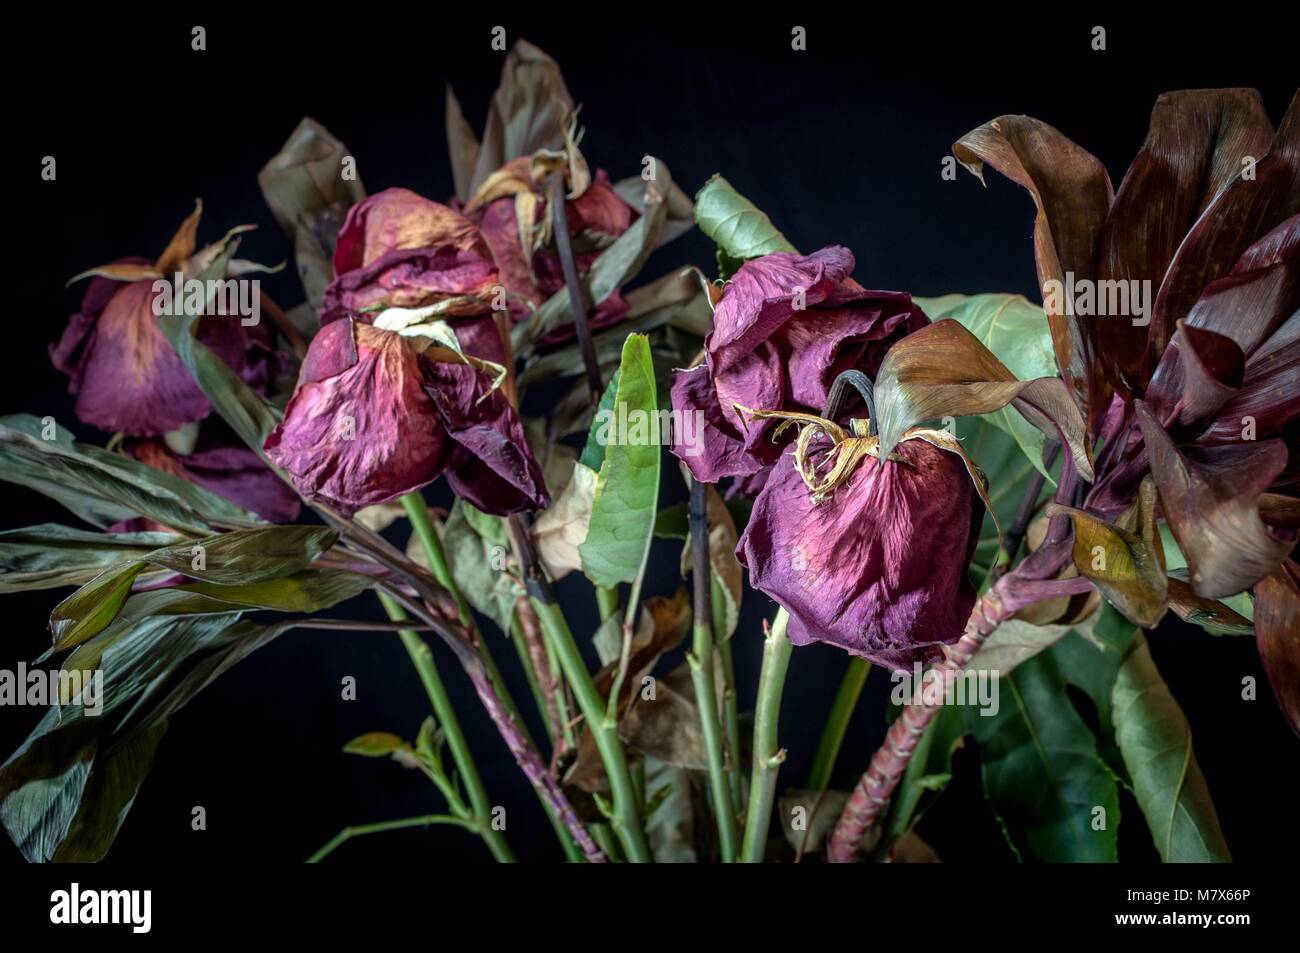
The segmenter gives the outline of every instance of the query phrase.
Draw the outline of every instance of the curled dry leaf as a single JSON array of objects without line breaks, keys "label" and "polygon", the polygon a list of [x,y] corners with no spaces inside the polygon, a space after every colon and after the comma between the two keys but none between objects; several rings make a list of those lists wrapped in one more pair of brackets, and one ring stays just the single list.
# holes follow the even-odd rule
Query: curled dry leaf
[{"label": "curled dry leaf", "polygon": [[[1040,287],[1051,281],[1063,281],[1068,272],[1078,279],[1094,279],[1095,251],[1114,193],[1103,163],[1051,126],[1026,116],[1002,116],[968,133],[952,146],[955,157],[982,181],[985,162],[1030,192],[1038,211],[1035,223],[1034,246]],[[1105,409],[1109,389],[1100,368],[1088,317],[1049,310],[1048,317],[1059,368],[1079,412],[1094,431]]]},{"label": "curled dry leaf", "polygon": [[533,524],[533,534],[538,556],[552,578],[559,579],[573,571],[582,571],[582,563],[579,548],[587,538],[598,475],[597,471],[575,460],[571,477],[550,508],[543,512]]},{"label": "curled dry leaf", "polygon": [[1167,599],[1167,580],[1163,551],[1155,524],[1156,493],[1153,482],[1147,477],[1140,488],[1137,502],[1121,522],[1126,525],[1111,524],[1091,513],[1050,503],[1046,511],[1048,516],[1069,515],[1074,525],[1073,561],[1079,573],[1093,582],[1112,605],[1134,624],[1147,628],[1155,626],[1164,615]]},{"label": "curled dry leaf", "polygon": [[1135,405],[1153,477],[1159,492],[1162,511],[1187,561],[1192,589],[1200,596],[1217,600],[1241,592],[1278,567],[1291,551],[1295,541],[1280,538],[1260,519],[1259,500],[1286,467],[1288,455],[1286,446],[1280,439],[1199,449],[1184,457],[1146,405],[1139,400]]},{"label": "curled dry leaf", "polygon": [[960,323],[946,318],[917,330],[891,347],[877,373],[875,396],[882,453],[889,453],[910,427],[920,422],[951,416],[968,416],[990,413],[1010,404],[1036,426],[1061,440],[1069,449],[1080,474],[1090,481],[1093,475],[1092,455],[1084,421],[1059,378],[1043,378],[1020,382],[999,359]]}]

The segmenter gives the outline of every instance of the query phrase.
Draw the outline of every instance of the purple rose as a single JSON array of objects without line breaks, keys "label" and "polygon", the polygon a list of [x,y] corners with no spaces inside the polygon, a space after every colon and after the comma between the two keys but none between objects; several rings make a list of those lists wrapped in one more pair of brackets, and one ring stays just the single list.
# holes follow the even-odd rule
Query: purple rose
[{"label": "purple rose", "polygon": [[501,514],[550,505],[539,468],[527,446],[517,413],[483,370],[455,359],[436,360],[419,349],[419,340],[347,319],[328,323],[313,340],[282,422],[264,444],[270,459],[288,474],[303,496],[330,504],[348,515],[365,506],[386,502],[426,486],[446,470],[455,491],[485,511]]},{"label": "purple rose", "polygon": [[771,422],[744,420],[738,407],[820,413],[834,379],[844,370],[857,369],[873,377],[891,343],[927,324],[928,319],[907,293],[865,290],[850,277],[855,262],[850,250],[833,245],[806,257],[788,253],[775,253],[744,263],[727,285],[715,310],[713,330],[705,340],[705,363],[676,373],[671,398],[675,411],[696,413],[701,427],[688,429],[695,441],[674,443],[673,449],[698,480],[713,483],[724,477],[748,477],[775,463],[782,449],[770,440]]},{"label": "purple rose", "polygon": [[[760,492],[736,552],[753,585],[785,607],[790,616],[788,635],[795,646],[822,641],[896,670],[937,658],[940,645],[955,642],[961,635],[977,596],[966,571],[977,543],[985,508],[963,456],[919,437],[905,438],[884,465],[869,453],[875,437],[846,436],[839,447],[823,428],[781,456]],[[826,476],[836,463],[847,464],[847,472],[831,479]],[[849,451],[855,442],[862,455]],[[937,441],[944,435],[927,431]]]},{"label": "purple rose", "polygon": [[[89,282],[79,312],[73,315],[60,340],[48,349],[54,366],[69,377],[69,391],[76,395],[77,418],[102,430],[141,436],[160,436],[209,415],[213,407],[163,333],[154,310],[153,282],[163,276],[164,261],[151,266],[146,258],[125,258],[101,269]],[[264,323],[246,328],[238,316],[213,314],[200,317],[196,336],[256,390],[264,394],[280,363],[270,328]],[[170,267],[183,270],[183,261],[175,261]],[[125,276],[123,280],[102,275]]]}]

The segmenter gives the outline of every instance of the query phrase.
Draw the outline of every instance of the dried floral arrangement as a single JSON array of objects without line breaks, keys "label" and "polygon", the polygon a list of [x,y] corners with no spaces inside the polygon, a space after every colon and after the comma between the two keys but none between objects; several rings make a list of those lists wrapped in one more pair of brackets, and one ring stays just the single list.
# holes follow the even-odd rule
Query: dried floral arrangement
[{"label": "dried floral arrangement", "polygon": [[[721,175],[688,194],[659,156],[627,157],[640,174],[618,183],[583,159],[578,110],[553,59],[522,40],[509,54],[481,136],[448,90],[447,135],[457,195],[438,201],[398,187],[368,196],[346,146],[305,118],[258,180],[291,245],[306,301],[286,310],[257,289],[263,266],[237,257],[242,226],[201,247],[198,207],[156,257],[124,257],[81,273],[85,299],[49,355],[69,380],[80,422],[110,435],[105,446],[80,442],[48,416],[0,418],[0,478],[47,494],[80,521],[0,532],[0,590],[72,589],[51,612],[48,662],[65,675],[41,723],[0,768],[0,822],[29,861],[100,860],[110,848],[177,710],[233,665],[291,628],[371,628],[399,637],[430,700],[419,731],[366,733],[344,749],[424,773],[443,806],[437,813],[361,824],[325,843],[313,860],[364,834],[447,825],[442,837],[477,837],[498,862],[515,856],[442,680],[466,677],[544,810],[571,861],[923,860],[943,851],[916,836],[915,822],[949,781],[956,745],[979,745],[985,796],[1019,856],[1048,860],[1115,861],[1120,789],[1133,795],[1163,860],[1230,860],[1184,714],[1157,671],[1142,634],[1170,611],[1216,635],[1253,637],[1284,718],[1300,733],[1300,566],[1292,556],[1300,526],[1300,105],[1274,127],[1254,90],[1173,91],[1156,100],[1147,137],[1117,191],[1100,162],[1049,124],[1005,115],[958,138],[953,157],[981,179],[987,165],[1028,190],[1038,210],[1033,245],[1044,305],[1004,293],[922,299],[857,284],[853,254],[839,245],[800,251]],[[814,641],[843,648],[847,665],[819,738],[781,737],[777,721],[791,652]],[[851,792],[829,789],[847,722],[873,664],[910,687],[884,739]],[[715,243],[717,260],[637,283],[654,250],[696,227]],[[648,595],[641,588],[654,538],[680,539],[687,591]],[[587,579],[603,620],[595,633],[571,631],[551,584],[569,574]],[[762,665],[751,729],[738,710],[733,654],[761,647]],[[764,633],[736,631],[746,581],[777,604]],[[816,746],[807,781],[779,778],[787,747]],[[378,597],[391,623],[347,619],[347,603]],[[449,512],[428,508],[421,491],[443,476],[456,498]],[[512,698],[500,666],[520,666],[531,691]],[[660,508],[662,490],[681,478],[690,502]],[[1067,685],[1091,699],[1097,724],[1079,717]],[[552,393],[545,416],[527,415],[527,394]],[[661,657],[686,642],[686,662],[662,672]],[[529,732],[520,706],[534,706],[545,736]],[[461,669],[437,667],[431,637]]]}]

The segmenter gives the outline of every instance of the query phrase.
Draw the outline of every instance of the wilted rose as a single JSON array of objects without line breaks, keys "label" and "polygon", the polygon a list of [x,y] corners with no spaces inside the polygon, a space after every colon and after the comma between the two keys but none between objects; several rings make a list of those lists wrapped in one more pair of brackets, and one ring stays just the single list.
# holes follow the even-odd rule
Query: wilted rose
[{"label": "wilted rose", "polygon": [[437,305],[437,313],[445,318],[488,312],[498,277],[492,254],[478,229],[458,212],[403,188],[392,188],[370,197],[351,208],[339,233],[334,256],[335,277],[325,293],[321,317],[323,324],[356,313],[369,313],[388,307],[416,308]]},{"label": "wilted rose", "polygon": [[454,490],[481,509],[500,514],[549,504],[540,471],[527,446],[517,414],[499,391],[492,391],[492,376],[453,354],[436,359],[421,351],[419,339],[347,319],[327,324],[313,340],[282,422],[268,438],[264,447],[272,461],[286,472],[303,495],[335,506],[346,514],[421,489],[447,470]]},{"label": "wilted rose", "polygon": [[[513,188],[524,190],[494,198],[476,209],[476,219],[500,270],[501,280],[509,295],[507,302],[514,320],[520,320],[565,286],[561,263],[552,243],[537,243],[534,236],[547,234],[547,203],[540,184],[533,184],[529,170],[530,159],[526,157],[511,163]],[[621,198],[601,169],[580,195],[565,202],[566,221],[574,250],[575,263],[580,277],[585,275],[601,251],[630,228],[638,213]],[[597,305],[589,320],[594,329],[622,320],[629,308],[621,293],[615,291]],[[549,342],[572,336],[571,325],[543,339]]]},{"label": "wilted rose", "polygon": [[[142,258],[124,258],[86,273],[92,275],[79,311],[72,316],[60,340],[48,349],[54,366],[69,377],[69,391],[77,396],[76,413],[80,420],[106,431],[143,436],[159,436],[207,416],[213,408],[159,326],[155,306],[154,281],[172,281],[176,271],[191,279],[210,262],[210,248],[194,253],[199,209],[186,221],[156,263]],[[264,323],[246,326],[238,315],[206,314],[199,319],[196,337],[263,395],[281,364],[270,327]]]},{"label": "wilted rose", "polygon": [[769,595],[789,612],[788,636],[796,646],[821,641],[894,669],[937,658],[940,645],[955,642],[961,635],[977,596],[967,574],[985,512],[982,479],[952,438],[938,431],[913,431],[883,463],[876,457],[877,438],[847,434],[828,421],[811,425],[777,462],[758,497],[736,552],[754,587]]},{"label": "wilted rose", "polygon": [[907,293],[865,290],[850,277],[855,262],[851,251],[834,245],[807,256],[778,252],[744,263],[727,285],[715,311],[713,330],[705,340],[705,363],[676,374],[672,390],[672,405],[677,412],[701,414],[703,448],[672,447],[697,479],[706,482],[753,475],[776,462],[782,450],[770,440],[771,424],[743,419],[741,407],[820,413],[834,379],[844,370],[856,369],[873,376],[890,344],[929,322]]}]

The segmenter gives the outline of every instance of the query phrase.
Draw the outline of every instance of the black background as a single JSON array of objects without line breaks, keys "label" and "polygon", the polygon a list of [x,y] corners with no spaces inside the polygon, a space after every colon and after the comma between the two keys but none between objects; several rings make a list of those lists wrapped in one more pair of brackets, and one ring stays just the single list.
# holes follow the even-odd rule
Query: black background
[{"label": "black background", "polygon": [[[8,236],[1,412],[51,414],[85,441],[104,437],[75,421],[65,379],[49,366],[45,350],[59,335],[82,290],[63,288],[71,274],[123,255],[157,255],[198,195],[206,201],[201,242],[246,221],[262,226],[243,243],[241,256],[272,263],[291,253],[257,191],[255,176],[304,114],[313,116],[349,145],[368,191],[402,185],[439,200],[453,192],[443,135],[443,83],[452,80],[472,126],[480,128],[503,55],[489,49],[492,25],[532,40],[559,60],[587,130],[584,153],[616,179],[637,172],[646,151],[661,157],[688,194],[720,170],[805,251],[836,242],[852,248],[862,284],[923,294],[992,291],[1035,293],[1029,196],[994,174],[985,190],[967,173],[943,182],[939,165],[957,136],[1002,113],[1027,113],[1052,123],[1104,161],[1116,185],[1143,139],[1151,103],[1160,91],[1197,86],[1255,85],[1276,123],[1294,91],[1294,34],[1255,7],[1226,23],[1201,12],[1146,25],[1111,13],[1055,22],[918,10],[908,21],[759,14],[737,5],[682,9],[558,9],[551,19],[522,20],[501,11],[478,22],[384,6],[289,8],[284,22],[228,17],[105,19],[52,15],[10,32],[6,53]],[[229,673],[174,718],[155,765],[109,857],[150,862],[298,861],[346,825],[439,810],[435,793],[415,771],[339,753],[346,740],[373,729],[413,736],[428,704],[395,636],[291,632]],[[1276,710],[1250,639],[1212,638],[1173,621],[1151,636],[1156,660],[1192,723],[1197,752],[1234,856],[1247,862],[1294,854],[1300,843],[1294,796],[1299,747]],[[522,860],[560,857],[534,798],[445,650],[434,650],[478,757],[489,795],[508,809],[508,837]],[[1002,862],[1013,859],[980,795],[976,753],[959,754],[956,780],[921,830],[947,861]],[[782,783],[801,782],[844,661],[838,651],[816,645],[795,652],[782,710],[781,742],[790,752]],[[470,835],[447,828],[362,838],[339,851],[340,861],[487,861],[487,851]],[[56,593],[6,596],[0,666],[35,657],[47,645],[46,619]],[[848,733],[834,783],[850,786],[882,737],[888,679],[874,672]],[[735,643],[742,708],[751,705],[759,660],[759,623],[773,605],[750,592]],[[3,528],[74,519],[36,493],[0,483]],[[654,255],[644,273],[652,278],[682,263],[712,264],[710,243],[694,233]],[[1155,857],[1136,805],[1125,800],[1121,860]],[[37,720],[37,711],[5,709],[0,717],[0,746],[7,757]],[[595,619],[584,582],[559,586],[575,632],[589,631]],[[659,543],[647,592],[668,594],[676,585],[677,546]],[[527,694],[507,643],[491,630],[492,646],[522,700]],[[291,269],[266,285],[282,304],[301,300]],[[808,28],[808,51],[790,50],[790,28],[797,21]],[[1249,674],[1260,682],[1259,701],[1241,700],[1241,680]],[[1108,51],[1089,50],[1092,25],[1107,27]],[[190,50],[190,27],[207,27],[207,51]],[[344,675],[357,677],[358,701],[339,699]],[[56,156],[58,180],[41,181],[40,161]],[[207,808],[208,830],[189,828],[194,805]],[[427,492],[434,502],[448,498],[440,483]],[[378,615],[364,596],[355,611]],[[6,840],[0,857],[20,856]]]}]

